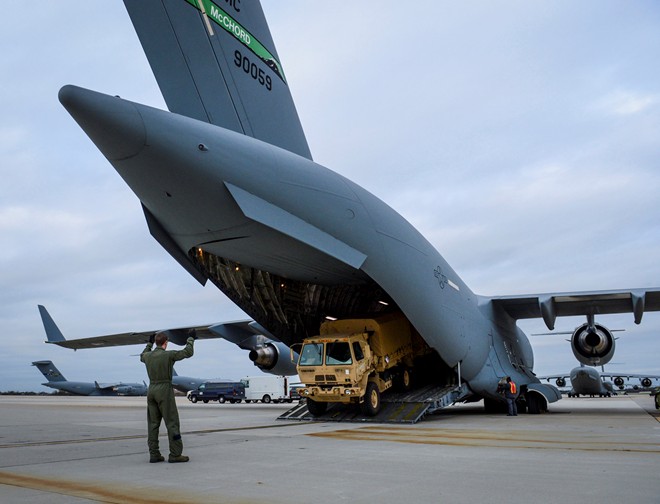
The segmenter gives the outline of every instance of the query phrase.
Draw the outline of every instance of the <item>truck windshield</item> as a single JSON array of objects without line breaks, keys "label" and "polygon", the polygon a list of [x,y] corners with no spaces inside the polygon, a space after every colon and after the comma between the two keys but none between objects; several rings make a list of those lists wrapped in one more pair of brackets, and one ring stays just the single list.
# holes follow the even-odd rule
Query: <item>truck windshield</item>
[{"label": "truck windshield", "polygon": [[332,342],[327,344],[326,355],[326,365],[345,365],[352,364],[352,358],[348,342]]},{"label": "truck windshield", "polygon": [[323,343],[308,343],[303,346],[300,356],[299,365],[304,366],[317,366],[322,364],[323,347]]}]

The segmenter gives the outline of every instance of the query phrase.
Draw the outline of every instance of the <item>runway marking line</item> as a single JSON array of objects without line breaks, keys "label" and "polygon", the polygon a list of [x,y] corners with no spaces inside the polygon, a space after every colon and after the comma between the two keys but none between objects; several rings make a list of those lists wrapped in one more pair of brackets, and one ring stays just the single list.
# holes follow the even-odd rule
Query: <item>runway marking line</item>
[{"label": "runway marking line", "polygon": [[415,444],[505,448],[559,450],[600,451],[611,452],[660,453],[660,443],[646,442],[627,442],[623,439],[575,433],[567,434],[521,431],[507,431],[497,432],[481,430],[457,429],[414,429],[370,426],[356,429],[349,429],[307,434],[310,436],[355,441],[380,441]]}]

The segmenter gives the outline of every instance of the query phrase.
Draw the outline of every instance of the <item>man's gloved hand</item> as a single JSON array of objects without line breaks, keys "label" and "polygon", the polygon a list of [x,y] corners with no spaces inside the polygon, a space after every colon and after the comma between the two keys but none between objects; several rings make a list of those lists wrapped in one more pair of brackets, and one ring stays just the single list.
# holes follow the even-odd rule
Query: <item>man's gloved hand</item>
[{"label": "man's gloved hand", "polygon": [[196,330],[194,329],[190,329],[188,332],[188,338],[192,338],[194,340],[198,339],[197,338]]},{"label": "man's gloved hand", "polygon": [[152,334],[149,339],[149,343],[152,344],[155,342],[155,333],[152,333]]}]

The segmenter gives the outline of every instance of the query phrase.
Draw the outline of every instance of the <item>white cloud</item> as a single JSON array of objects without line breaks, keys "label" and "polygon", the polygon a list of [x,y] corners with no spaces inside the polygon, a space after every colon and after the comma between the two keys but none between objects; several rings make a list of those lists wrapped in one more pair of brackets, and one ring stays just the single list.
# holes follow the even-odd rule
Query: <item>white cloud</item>
[{"label": "white cloud", "polygon": [[628,116],[646,112],[655,107],[660,103],[660,94],[650,94],[628,91],[616,91],[608,94],[596,102],[595,107],[598,110],[602,110],[604,113],[621,116]]}]

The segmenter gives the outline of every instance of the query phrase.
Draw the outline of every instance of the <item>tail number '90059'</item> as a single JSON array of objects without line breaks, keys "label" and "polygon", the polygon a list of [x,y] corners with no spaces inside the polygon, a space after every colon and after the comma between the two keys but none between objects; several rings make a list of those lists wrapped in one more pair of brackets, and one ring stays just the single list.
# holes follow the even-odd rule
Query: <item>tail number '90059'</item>
[{"label": "tail number '90059'", "polygon": [[268,91],[272,90],[272,78],[268,75],[247,57],[242,54],[238,49],[234,53],[234,62],[237,67],[242,68],[245,73],[249,75],[260,84],[265,86]]}]

